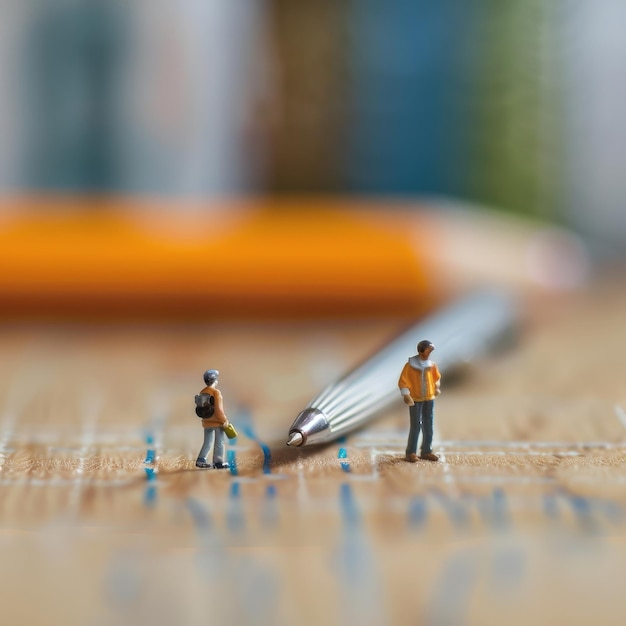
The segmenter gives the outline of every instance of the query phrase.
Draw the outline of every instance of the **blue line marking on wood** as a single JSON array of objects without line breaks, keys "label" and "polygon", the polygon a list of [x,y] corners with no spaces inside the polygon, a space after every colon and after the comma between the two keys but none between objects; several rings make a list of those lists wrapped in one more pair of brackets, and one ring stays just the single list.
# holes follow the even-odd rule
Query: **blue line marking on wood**
[{"label": "blue line marking on wood", "polygon": [[427,507],[425,498],[421,496],[416,496],[410,500],[409,505],[408,519],[410,526],[415,528],[423,526],[425,524],[427,517]]},{"label": "blue line marking on wood", "polygon": [[492,529],[499,530],[504,530],[510,525],[510,521],[507,506],[506,494],[502,488],[497,488],[492,491],[491,497],[483,498],[478,498],[478,508],[485,522],[489,524]]},{"label": "blue line marking on wood", "polygon": [[340,485],[339,500],[343,529],[337,552],[337,577],[340,584],[340,614],[337,623],[356,624],[382,624],[387,622],[380,593],[382,586],[378,574],[379,570],[361,519],[361,515],[350,484],[344,483]]},{"label": "blue line marking on wood", "polygon": [[205,503],[195,498],[187,498],[186,505],[191,515],[196,533],[197,539],[196,551],[194,555],[196,566],[201,576],[212,585],[217,585],[221,579],[229,563],[228,558],[225,553],[223,543],[217,533],[209,510]]},{"label": "blue line marking on wood", "polygon": [[358,526],[360,522],[360,516],[354,500],[353,494],[350,485],[346,483],[342,483],[340,487],[340,501],[342,516],[347,525],[353,528]]},{"label": "blue line marking on wood", "polygon": [[277,495],[277,490],[275,484],[271,484],[267,486],[264,500],[261,511],[261,518],[262,522],[265,527],[272,527],[276,525],[278,521],[278,511],[276,495]]},{"label": "blue line marking on wood", "polygon": [[231,475],[238,476],[238,470],[237,463],[236,454],[235,450],[227,450],[227,460],[229,464],[229,470]]},{"label": "blue line marking on wood", "polygon": [[245,527],[245,521],[242,507],[240,482],[232,481],[230,489],[230,498],[226,514],[228,526],[232,531],[239,532]]},{"label": "blue line marking on wood", "polygon": [[193,498],[188,498],[186,502],[188,508],[190,512],[197,531],[201,534],[205,533],[211,528],[212,524],[211,518],[208,510],[204,504]]},{"label": "blue line marking on wood", "polygon": [[230,494],[232,498],[239,498],[240,494],[240,484],[237,482],[233,482],[231,485]]},{"label": "blue line marking on wood", "polygon": [[258,438],[255,433],[252,427],[248,425],[246,425],[243,430],[245,435],[257,443],[261,448],[264,457],[262,470],[264,474],[271,474],[271,453],[269,447]]},{"label": "blue line marking on wood", "polygon": [[464,505],[448,497],[448,496],[437,489],[432,489],[430,492],[441,504],[454,526],[458,530],[464,529],[469,526],[470,518],[469,514]]},{"label": "blue line marking on wood", "polygon": [[582,531],[590,535],[596,535],[601,531],[600,526],[594,516],[594,510],[599,511],[593,499],[588,498],[570,492],[565,488],[558,488],[557,492],[567,503],[574,514],[579,527]]},{"label": "blue line marking on wood", "polygon": [[543,510],[545,515],[550,519],[557,521],[560,517],[560,512],[558,504],[557,499],[553,493],[544,494],[543,499]]},{"label": "blue line marking on wood", "polygon": [[583,496],[567,494],[567,498],[581,528],[586,532],[590,534],[595,534],[599,530],[597,523],[592,514],[592,508],[590,500]]},{"label": "blue line marking on wood", "polygon": [[[347,459],[347,452],[346,448],[342,447],[341,447],[338,452],[338,458],[341,459]],[[341,463],[341,467],[344,472],[349,473],[351,472],[351,469],[349,461],[345,461]]]},{"label": "blue line marking on wood", "polygon": [[149,507],[156,505],[157,495],[157,490],[155,485],[151,485],[146,488],[144,495],[144,504]]},{"label": "blue line marking on wood", "polygon": [[145,472],[148,485],[144,493],[144,505],[151,507],[156,503],[157,495],[156,479],[157,475],[154,465],[156,458],[156,453],[154,447],[154,437],[150,434],[146,434],[145,439],[146,444],[149,446],[146,455],[144,462],[145,465],[150,465],[153,467],[144,467]]}]

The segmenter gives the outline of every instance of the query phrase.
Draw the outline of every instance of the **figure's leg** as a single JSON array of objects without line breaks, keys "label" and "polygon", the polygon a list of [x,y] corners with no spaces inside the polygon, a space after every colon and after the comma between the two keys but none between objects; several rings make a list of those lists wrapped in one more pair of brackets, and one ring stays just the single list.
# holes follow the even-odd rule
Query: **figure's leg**
[{"label": "figure's leg", "polygon": [[215,469],[225,469],[229,467],[228,463],[224,462],[225,448],[225,440],[226,436],[224,431],[220,428],[215,428],[215,444],[213,454],[213,461]]},{"label": "figure's leg", "polygon": [[421,421],[423,436],[421,450],[421,458],[433,461],[438,461],[438,456],[432,453],[433,426],[434,418],[434,400],[430,400],[422,402]]},{"label": "figure's leg", "polygon": [[420,430],[419,403],[415,403],[414,405],[409,407],[410,422],[410,426],[406,451],[406,460],[413,462],[417,462],[417,454],[416,456],[418,438]]},{"label": "figure's leg", "polygon": [[213,443],[214,435],[214,428],[204,428],[204,439],[202,447],[198,455],[196,462],[196,466],[202,468],[209,468],[212,466],[207,463],[207,456]]}]

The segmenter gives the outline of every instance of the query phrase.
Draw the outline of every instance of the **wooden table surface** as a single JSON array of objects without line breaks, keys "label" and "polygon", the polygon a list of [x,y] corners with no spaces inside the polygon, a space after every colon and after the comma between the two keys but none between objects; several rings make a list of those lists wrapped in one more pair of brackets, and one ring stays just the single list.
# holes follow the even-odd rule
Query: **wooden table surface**
[{"label": "wooden table surface", "polygon": [[[458,382],[445,381],[436,404],[435,448],[443,462],[410,464],[402,460],[408,428],[407,409],[401,402],[371,426],[323,448],[289,449],[283,444],[294,416],[321,387],[399,331],[406,320],[279,324],[109,325],[1,326],[0,335],[0,585],[6,624],[407,624],[449,625],[522,624],[622,624],[625,608],[626,540],[626,289],[618,277],[571,296],[526,298],[526,323],[516,349],[479,363]],[[200,471],[193,466],[203,435],[192,406],[206,368],[219,368],[226,411],[241,435],[228,449],[231,471]]]}]

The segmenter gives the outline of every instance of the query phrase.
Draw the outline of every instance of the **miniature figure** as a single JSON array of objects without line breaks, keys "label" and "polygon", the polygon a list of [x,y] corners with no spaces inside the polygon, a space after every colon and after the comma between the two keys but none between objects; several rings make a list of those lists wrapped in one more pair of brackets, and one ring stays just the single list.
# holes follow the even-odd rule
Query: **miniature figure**
[{"label": "miniature figure", "polygon": [[[224,412],[222,394],[217,388],[219,370],[209,369],[204,374],[204,381],[206,385],[199,394],[195,396],[196,406],[196,414],[202,418],[202,425],[204,429],[204,441],[196,462],[196,467],[203,468],[227,469],[230,465],[224,461],[226,428],[235,431]],[[213,443],[214,444],[212,465],[207,462],[207,456]]]},{"label": "miniature figure", "polygon": [[429,357],[435,347],[429,340],[422,340],[417,345],[417,355],[410,357],[403,369],[398,383],[404,402],[409,406],[410,420],[410,427],[406,451],[406,460],[413,463],[417,462],[418,458],[416,452],[420,426],[422,431],[422,442],[420,458],[431,461],[438,461],[439,457],[432,452],[432,447],[434,412],[434,398],[440,394],[440,382],[441,376],[437,366]]}]

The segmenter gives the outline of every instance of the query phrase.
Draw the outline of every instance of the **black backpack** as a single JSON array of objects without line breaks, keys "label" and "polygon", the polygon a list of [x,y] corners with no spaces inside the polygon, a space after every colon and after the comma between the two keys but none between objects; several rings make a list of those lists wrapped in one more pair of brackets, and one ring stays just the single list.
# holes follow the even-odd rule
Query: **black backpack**
[{"label": "black backpack", "polygon": [[214,412],[214,404],[215,400],[213,395],[205,393],[201,393],[195,396],[195,400],[196,408],[195,406],[196,415],[201,418],[209,418],[213,416]]}]

